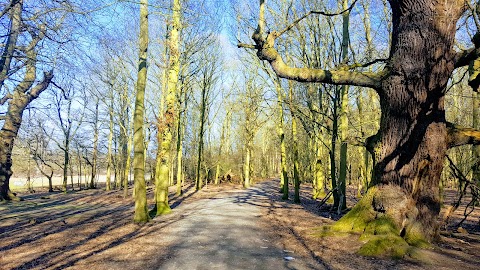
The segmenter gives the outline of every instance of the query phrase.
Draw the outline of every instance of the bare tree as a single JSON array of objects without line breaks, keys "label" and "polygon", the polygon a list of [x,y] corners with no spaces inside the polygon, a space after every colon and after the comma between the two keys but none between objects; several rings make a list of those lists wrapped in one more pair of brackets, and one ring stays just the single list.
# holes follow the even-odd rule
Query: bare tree
[{"label": "bare tree", "polygon": [[[12,174],[11,165],[12,167],[12,151],[15,139],[22,122],[22,116],[25,108],[45,90],[49,85],[53,78],[53,71],[44,72],[43,79],[37,81],[37,68],[38,44],[45,38],[46,28],[44,24],[33,27],[23,23],[21,18],[23,9],[23,0],[17,1],[12,1],[12,6],[7,13],[10,15],[11,22],[7,38],[7,44],[2,53],[2,57],[0,60],[0,80],[2,88],[0,94],[0,106],[8,104],[7,110],[4,114],[0,113],[0,119],[3,123],[0,133],[0,200],[8,200],[15,199],[9,188],[9,181]],[[18,62],[21,62],[24,70],[23,79],[14,87],[13,91],[4,91],[4,83],[9,73],[11,73],[11,65],[15,51],[19,52]],[[22,46],[18,43],[18,37],[20,34],[28,36],[30,40],[26,45]]]}]

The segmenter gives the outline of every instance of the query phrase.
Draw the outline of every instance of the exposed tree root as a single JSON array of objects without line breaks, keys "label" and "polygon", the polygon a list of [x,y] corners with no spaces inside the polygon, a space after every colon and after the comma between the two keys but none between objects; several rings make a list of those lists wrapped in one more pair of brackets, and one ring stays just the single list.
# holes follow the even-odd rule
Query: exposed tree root
[{"label": "exposed tree root", "polygon": [[150,212],[149,210],[149,214],[151,218],[154,218],[155,216],[159,216],[168,214],[172,212],[172,210],[168,204],[169,203],[162,203],[160,208],[159,206],[158,208],[158,204],[159,204],[158,202]]},{"label": "exposed tree root", "polygon": [[0,202],[7,202],[12,201],[19,202],[17,201],[22,201],[24,200],[20,197],[16,196],[16,194],[11,192],[12,191],[8,190],[6,196],[0,196]]},{"label": "exposed tree root", "polygon": [[366,256],[402,258],[410,253],[416,248],[425,248],[430,246],[428,239],[425,237],[420,223],[417,219],[418,211],[415,206],[413,199],[409,198],[399,187],[389,185],[380,187],[372,187],[358,203],[344,216],[334,224],[328,227],[323,228],[320,236],[334,236],[340,234],[355,234],[360,236],[358,240],[365,244],[359,249],[358,254]]}]

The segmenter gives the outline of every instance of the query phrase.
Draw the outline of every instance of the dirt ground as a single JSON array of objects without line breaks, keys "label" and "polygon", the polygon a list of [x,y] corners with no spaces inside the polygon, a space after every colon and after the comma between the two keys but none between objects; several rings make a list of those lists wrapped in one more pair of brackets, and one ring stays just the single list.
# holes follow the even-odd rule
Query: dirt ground
[{"label": "dirt ground", "polygon": [[[171,195],[170,202],[174,211],[169,215],[158,217],[144,225],[133,224],[133,199],[123,198],[122,191],[83,190],[67,193],[50,193],[19,194],[25,201],[0,204],[0,269],[277,269],[480,269],[480,210],[474,210],[459,230],[455,225],[463,218],[464,204],[459,208],[442,232],[441,241],[431,249],[418,251],[401,260],[368,258],[355,254],[361,244],[357,240],[358,236],[347,236],[340,238],[320,238],[315,235],[316,229],[323,225],[330,224],[341,217],[331,212],[328,205],[321,208],[310,198],[311,187],[302,186],[302,203],[296,204],[290,201],[282,201],[278,189],[278,181],[271,180],[258,183],[251,189],[245,190],[237,185],[210,186],[196,193],[190,185],[183,196]],[[349,207],[355,203],[355,191],[351,188],[349,196]],[[455,191],[448,191],[446,206],[456,197]],[[153,204],[152,189],[149,189],[149,203]]]}]

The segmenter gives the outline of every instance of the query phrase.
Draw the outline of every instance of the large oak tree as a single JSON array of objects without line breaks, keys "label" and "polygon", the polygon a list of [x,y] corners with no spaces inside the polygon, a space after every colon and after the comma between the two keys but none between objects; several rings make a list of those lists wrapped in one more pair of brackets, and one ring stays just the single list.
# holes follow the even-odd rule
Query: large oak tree
[{"label": "large oak tree", "polygon": [[[439,182],[447,149],[461,145],[478,143],[479,133],[472,129],[459,127],[446,121],[444,105],[447,83],[454,70],[463,66],[470,65],[471,69],[470,85],[476,90],[478,86],[475,75],[475,60],[478,55],[480,42],[475,43],[476,47],[466,51],[454,51],[454,45],[457,22],[466,11],[470,3],[464,0],[389,0],[392,16],[392,32],[390,53],[384,67],[378,72],[364,72],[345,65],[330,70],[322,69],[292,67],[285,63],[275,46],[276,39],[290,29],[304,17],[296,20],[284,30],[266,32],[265,9],[265,0],[260,0],[260,14],[257,28],[252,37],[256,45],[243,45],[256,50],[259,58],[268,62],[279,77],[302,82],[319,82],[337,85],[350,85],[373,88],[379,94],[382,113],[379,132],[367,139],[365,144],[374,157],[375,164],[372,185],[365,197],[346,215],[333,226],[335,231],[360,232],[370,241],[361,248],[367,254],[376,253],[375,249],[382,240],[408,248],[407,244],[416,245],[433,241],[438,234],[439,226],[437,222],[440,206]],[[328,16],[336,15],[323,12],[309,12],[306,16],[316,13]],[[336,14],[350,12],[352,7]]]}]

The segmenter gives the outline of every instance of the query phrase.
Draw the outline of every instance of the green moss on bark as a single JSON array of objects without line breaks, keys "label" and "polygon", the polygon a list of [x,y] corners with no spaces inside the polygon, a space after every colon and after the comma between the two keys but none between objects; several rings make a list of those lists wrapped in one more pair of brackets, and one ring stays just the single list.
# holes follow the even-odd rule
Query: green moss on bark
[{"label": "green moss on bark", "polygon": [[363,233],[365,229],[370,222],[375,219],[375,212],[372,207],[372,203],[374,195],[377,189],[373,186],[366,194],[357,204],[357,205],[331,227],[331,230],[339,232],[356,233]]},{"label": "green moss on bark", "polygon": [[333,225],[323,227],[317,235],[321,237],[330,236],[338,236],[348,234],[355,234],[360,236],[359,241],[364,242],[363,246],[359,249],[358,253],[364,256],[402,258],[416,248],[425,248],[430,246],[422,232],[420,223],[414,221],[412,222],[407,220],[402,223],[395,219],[396,216],[391,214],[391,211],[384,210],[380,211],[374,209],[375,197],[378,201],[378,195],[379,189],[373,186],[358,203],[355,207]]},{"label": "green moss on bark", "polygon": [[358,252],[358,254],[365,256],[380,257],[390,257],[399,259],[404,257],[413,247],[409,246],[405,240],[399,236],[392,234],[388,234],[384,235],[370,235],[364,238],[368,239],[366,243],[362,246]]},{"label": "green moss on bark", "polygon": [[150,211],[150,217],[152,218],[156,216],[164,215],[168,214],[172,212],[172,210],[168,204],[169,203],[157,203],[154,208]]}]

